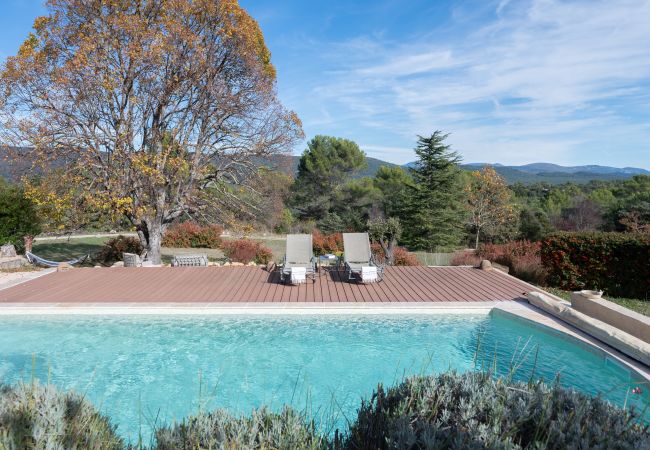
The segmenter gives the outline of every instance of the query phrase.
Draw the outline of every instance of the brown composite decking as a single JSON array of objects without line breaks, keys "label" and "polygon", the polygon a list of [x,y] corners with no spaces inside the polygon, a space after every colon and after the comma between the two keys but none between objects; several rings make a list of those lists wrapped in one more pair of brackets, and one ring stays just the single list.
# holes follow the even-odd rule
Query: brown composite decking
[{"label": "brown composite decking", "polygon": [[467,267],[387,267],[383,282],[364,285],[344,281],[343,273],[323,271],[316,281],[297,286],[280,285],[278,272],[269,273],[258,267],[229,267],[179,268],[161,267],[157,268],[81,268],[49,274],[7,289],[0,290],[0,303],[81,303],[136,302],[140,303],[159,302],[391,302],[461,302],[504,301],[520,299],[534,287],[497,271],[484,271]]}]

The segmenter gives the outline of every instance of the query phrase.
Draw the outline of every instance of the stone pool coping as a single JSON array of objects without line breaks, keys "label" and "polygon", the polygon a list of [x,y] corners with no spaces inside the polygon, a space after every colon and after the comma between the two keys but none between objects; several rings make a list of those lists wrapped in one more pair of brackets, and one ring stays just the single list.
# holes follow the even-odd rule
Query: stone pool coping
[{"label": "stone pool coping", "polygon": [[109,304],[88,302],[89,303],[0,303],[0,316],[33,315],[103,315],[111,316],[120,315],[319,315],[376,315],[413,314],[417,315],[436,314],[489,314],[491,310],[501,302],[434,302],[430,303],[396,302],[352,303],[275,302],[271,303],[248,302],[234,303],[230,302],[194,303],[189,302],[177,303],[172,302],[142,303],[125,303],[113,302]]}]

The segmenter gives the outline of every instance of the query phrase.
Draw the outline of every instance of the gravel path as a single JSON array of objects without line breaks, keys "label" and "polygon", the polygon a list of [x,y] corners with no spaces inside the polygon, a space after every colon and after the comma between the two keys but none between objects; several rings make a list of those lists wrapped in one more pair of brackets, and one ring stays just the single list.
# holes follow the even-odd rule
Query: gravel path
[{"label": "gravel path", "polygon": [[0,290],[8,288],[39,277],[57,270],[53,268],[51,269],[47,269],[28,271],[18,271],[0,272]]}]

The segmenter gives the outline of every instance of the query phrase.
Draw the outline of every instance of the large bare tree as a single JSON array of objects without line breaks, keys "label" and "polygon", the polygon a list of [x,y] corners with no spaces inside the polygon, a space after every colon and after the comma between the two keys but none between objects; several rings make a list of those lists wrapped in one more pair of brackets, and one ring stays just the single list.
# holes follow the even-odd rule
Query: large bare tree
[{"label": "large bare tree", "polygon": [[64,172],[66,181],[85,188],[86,201],[99,208],[119,210],[135,225],[152,261],[159,263],[161,237],[168,223],[185,213],[197,210],[206,211],[204,190],[221,190],[218,207],[226,202],[232,190],[224,187],[245,183],[263,159],[289,151],[302,134],[298,116],[282,107],[275,94],[275,70],[258,24],[233,0],[48,0],[49,16],[36,19],[33,33],[25,40],[17,55],[7,59],[0,75],[0,144],[33,149],[29,156],[36,166],[63,160],[69,161]]}]

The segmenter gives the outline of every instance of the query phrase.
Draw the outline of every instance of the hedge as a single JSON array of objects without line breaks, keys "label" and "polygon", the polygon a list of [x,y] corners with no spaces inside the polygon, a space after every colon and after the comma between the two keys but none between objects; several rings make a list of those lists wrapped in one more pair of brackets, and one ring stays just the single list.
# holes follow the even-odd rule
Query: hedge
[{"label": "hedge", "polygon": [[564,232],[552,234],[543,240],[541,252],[542,262],[548,271],[547,284],[566,290],[587,289],[599,289],[611,296],[646,299],[650,293],[650,234],[615,233],[597,232],[573,233]]}]

